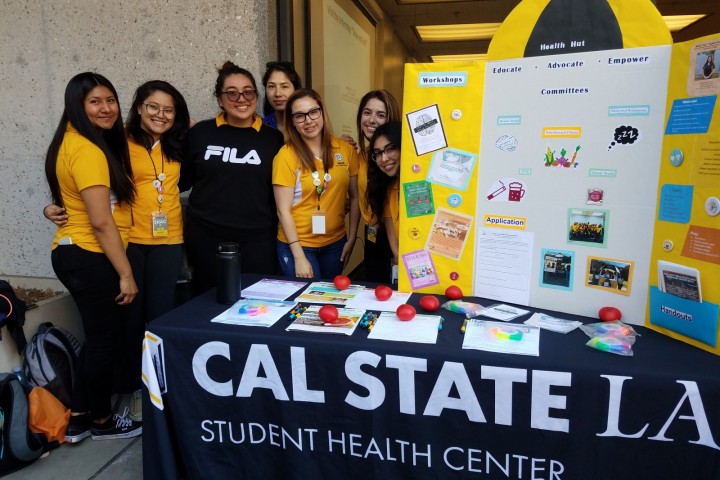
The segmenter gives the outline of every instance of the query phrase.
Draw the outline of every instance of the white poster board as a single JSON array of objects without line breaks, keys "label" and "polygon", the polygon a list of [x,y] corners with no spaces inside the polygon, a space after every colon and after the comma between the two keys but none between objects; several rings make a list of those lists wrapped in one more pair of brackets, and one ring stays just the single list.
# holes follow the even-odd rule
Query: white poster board
[{"label": "white poster board", "polygon": [[[531,232],[534,238],[530,264],[517,270],[530,278],[519,279],[520,284],[530,283],[528,305],[595,317],[600,306],[612,305],[622,309],[624,319],[641,324],[645,315],[649,264],[655,212],[671,46],[588,52],[487,62],[478,182],[477,227]],[[488,262],[478,242],[476,250],[473,294],[512,302],[479,271]]]}]

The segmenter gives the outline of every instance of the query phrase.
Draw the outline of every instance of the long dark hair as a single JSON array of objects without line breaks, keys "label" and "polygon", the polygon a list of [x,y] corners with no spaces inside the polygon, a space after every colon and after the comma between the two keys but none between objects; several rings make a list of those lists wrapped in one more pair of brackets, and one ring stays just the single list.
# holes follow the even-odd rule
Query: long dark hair
[{"label": "long dark hair", "polygon": [[297,100],[307,97],[314,99],[318,104],[322,111],[323,121],[323,129],[321,135],[322,161],[325,171],[328,172],[333,165],[332,148],[332,131],[327,111],[325,107],[322,99],[318,93],[311,89],[298,89],[289,98],[287,102],[285,111],[286,139],[286,144],[294,149],[301,162],[303,168],[311,171],[315,171],[314,155],[303,139],[293,121],[292,116],[292,106]]},{"label": "long dark hair", "polygon": [[371,99],[377,99],[385,105],[387,116],[385,122],[400,121],[400,110],[396,100],[392,94],[388,91],[383,89],[370,91],[363,96],[359,104],[356,119],[356,124],[358,135],[358,143],[360,154],[365,156],[366,152],[365,144],[366,139],[362,131],[361,123],[363,110]]},{"label": "long dark hair", "polygon": [[[395,181],[394,177],[390,177],[382,171],[375,161],[368,161],[368,178],[366,196],[367,202],[370,206],[373,214],[380,224],[384,214],[383,213],[387,197],[388,187]],[[375,131],[370,142],[370,153],[375,147],[376,141],[382,136],[386,137],[389,142],[401,149],[401,123],[398,121],[392,121],[379,126]]]},{"label": "long dark hair", "polygon": [[[265,65],[267,69],[262,78],[262,83],[264,88],[267,89],[267,85],[270,77],[276,71],[284,73],[288,78],[296,90],[302,89],[302,82],[300,76],[296,71],[293,64],[289,62],[278,61],[280,62],[269,62]],[[274,111],[267,97],[266,93],[263,105],[263,114],[268,115]]]},{"label": "long dark hair", "polygon": [[182,145],[190,125],[190,116],[185,99],[177,89],[167,82],[160,80],[152,80],[141,85],[136,91],[126,125],[127,136],[150,151],[154,143],[154,137],[142,128],[141,116],[138,112],[148,97],[157,91],[163,92],[172,97],[175,111],[174,121],[172,127],[162,135],[161,147],[165,158],[172,161],[182,161]]},{"label": "long dark hair", "polygon": [[117,101],[117,93],[111,82],[102,75],[92,72],[85,72],[77,75],[70,80],[65,90],[64,103],[64,110],[46,155],[45,168],[46,177],[51,191],[53,202],[59,206],[63,205],[56,169],[58,154],[64,138],[68,122],[84,137],[100,148],[105,155],[109,170],[110,178],[110,186],[119,202],[132,202],[135,194],[126,136],[123,125],[119,102],[118,103],[118,118],[112,127],[107,130],[102,130],[93,126],[85,111],[84,101],[89,92],[97,86],[107,87],[112,93]]}]

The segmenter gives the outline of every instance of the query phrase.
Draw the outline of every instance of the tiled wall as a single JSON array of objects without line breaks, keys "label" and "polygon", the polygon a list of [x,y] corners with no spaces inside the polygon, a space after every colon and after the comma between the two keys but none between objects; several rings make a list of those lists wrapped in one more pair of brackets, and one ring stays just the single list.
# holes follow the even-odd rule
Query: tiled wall
[{"label": "tiled wall", "polygon": [[68,80],[79,72],[93,70],[106,76],[117,88],[124,116],[129,108],[135,88],[147,80],[162,79],[174,84],[185,96],[192,116],[198,120],[214,116],[218,110],[212,94],[218,66],[228,59],[254,73],[259,84],[266,62],[276,58],[275,2],[262,0],[104,0],[0,0],[0,275],[54,276],[50,262],[50,247],[55,227],[42,216],[42,209],[50,200],[44,177],[44,156],[62,112],[64,90]]}]

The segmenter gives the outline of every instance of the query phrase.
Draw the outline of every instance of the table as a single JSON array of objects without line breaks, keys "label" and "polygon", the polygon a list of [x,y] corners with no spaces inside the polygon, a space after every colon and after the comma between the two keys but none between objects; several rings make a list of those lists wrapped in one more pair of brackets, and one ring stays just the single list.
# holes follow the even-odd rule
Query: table
[{"label": "table", "polygon": [[[565,335],[542,330],[539,358],[462,349],[461,316],[442,310],[446,325],[434,346],[367,339],[367,330],[358,328],[351,337],[284,331],[289,322],[283,318],[271,328],[246,327],[209,322],[227,307],[216,304],[212,290],[149,324],[147,336],[160,349],[152,359],[164,376],[159,380],[168,390],[154,404],[145,390],[143,456],[145,478],[280,479],[439,479],[443,478],[556,480],[621,479],[720,479],[720,358],[642,327],[631,358],[587,348],[587,336],[579,329]],[[242,283],[249,286],[261,277],[245,275]],[[413,295],[410,303],[417,305],[420,295]],[[486,306],[492,302],[475,299]]]}]

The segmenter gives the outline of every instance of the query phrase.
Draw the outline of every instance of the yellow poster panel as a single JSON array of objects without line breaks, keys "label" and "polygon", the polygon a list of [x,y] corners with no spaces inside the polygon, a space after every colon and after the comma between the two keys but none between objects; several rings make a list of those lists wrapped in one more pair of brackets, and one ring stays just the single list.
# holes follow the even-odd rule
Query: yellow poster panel
[{"label": "yellow poster panel", "polygon": [[452,62],[428,64],[406,64],[405,70],[403,112],[403,146],[401,155],[400,218],[399,234],[399,291],[409,292],[443,293],[448,286],[455,285],[468,294],[472,291],[473,257],[476,227],[478,220],[475,216],[477,197],[476,187],[479,158],[480,134],[485,66],[484,62]]},{"label": "yellow poster panel", "polygon": [[663,143],[658,192],[658,202],[651,259],[649,295],[645,325],[670,336],[716,354],[720,354],[720,334],[718,308],[720,301],[720,196],[720,104],[716,101],[720,90],[720,75],[718,63],[720,59],[720,35],[713,35],[695,40],[677,44],[672,47],[666,111],[666,127]]}]

